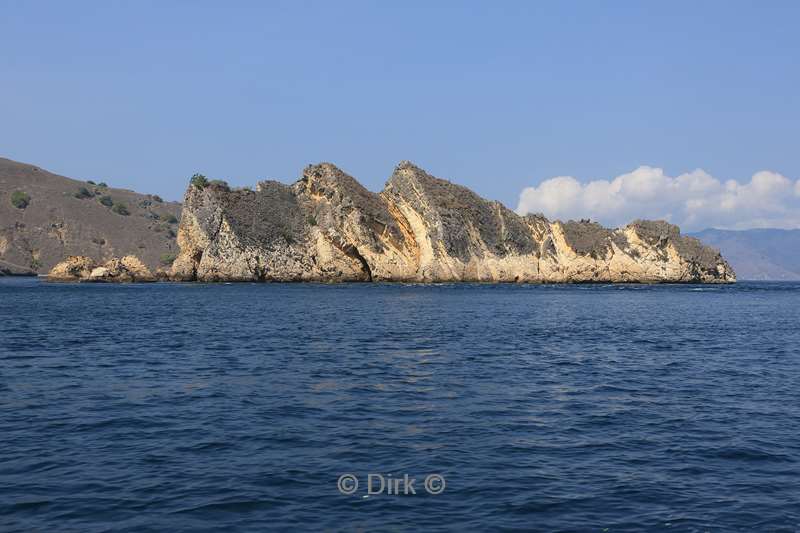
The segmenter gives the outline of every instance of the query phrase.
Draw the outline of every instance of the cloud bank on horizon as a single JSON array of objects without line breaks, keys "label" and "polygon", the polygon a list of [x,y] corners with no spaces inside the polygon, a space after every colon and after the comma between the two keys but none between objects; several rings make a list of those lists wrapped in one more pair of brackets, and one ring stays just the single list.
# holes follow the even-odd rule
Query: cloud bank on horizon
[{"label": "cloud bank on horizon", "polygon": [[527,187],[521,192],[517,210],[520,214],[541,213],[549,218],[563,220],[589,218],[608,226],[616,227],[624,225],[637,218],[662,219],[680,226],[683,231],[694,231],[712,227],[724,229],[775,228],[800,228],[800,180],[794,181],[778,173],[766,170],[755,173],[747,184],[733,180],[722,181],[699,169],[674,177],[666,175],[662,169],[648,166],[641,166],[632,172],[621,175],[611,180],[599,180],[583,183],[570,176],[559,176],[544,181],[535,187]]}]

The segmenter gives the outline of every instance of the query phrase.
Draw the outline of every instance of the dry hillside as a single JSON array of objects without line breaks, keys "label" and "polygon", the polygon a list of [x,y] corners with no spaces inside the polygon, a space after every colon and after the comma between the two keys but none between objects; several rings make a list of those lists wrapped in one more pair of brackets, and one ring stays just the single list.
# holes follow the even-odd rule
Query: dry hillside
[{"label": "dry hillside", "polygon": [[57,175],[35,166],[0,158],[0,273],[21,273],[31,269],[41,274],[69,255],[87,255],[99,261],[128,254],[136,255],[152,269],[162,266],[167,266],[178,250],[175,238],[181,207],[178,202],[164,202],[159,197],[73,179]]}]

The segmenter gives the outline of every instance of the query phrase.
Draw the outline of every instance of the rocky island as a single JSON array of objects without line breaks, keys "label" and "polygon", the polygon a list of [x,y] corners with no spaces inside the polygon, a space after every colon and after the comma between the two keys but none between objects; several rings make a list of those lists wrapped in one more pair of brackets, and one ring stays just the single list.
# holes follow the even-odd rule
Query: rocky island
[{"label": "rocky island", "polygon": [[677,227],[666,222],[637,220],[622,228],[608,229],[590,221],[553,222],[540,215],[518,215],[498,202],[485,200],[466,188],[432,176],[409,162],[400,162],[381,193],[373,193],[331,163],[308,166],[294,185],[272,181],[260,182],[255,190],[232,190],[223,182],[210,182],[200,175],[186,191],[177,238],[180,251],[169,273],[170,279],[182,281],[262,281],[537,282],[681,282],[726,283],[736,281],[734,272],[718,251],[682,234]]}]

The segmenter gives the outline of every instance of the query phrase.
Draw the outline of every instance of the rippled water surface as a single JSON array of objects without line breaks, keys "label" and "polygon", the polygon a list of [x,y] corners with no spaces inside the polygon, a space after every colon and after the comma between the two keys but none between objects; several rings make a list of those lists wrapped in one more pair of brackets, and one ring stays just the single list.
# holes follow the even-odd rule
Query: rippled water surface
[{"label": "rippled water surface", "polygon": [[[800,284],[740,283],[734,286],[627,286],[215,284],[85,285],[48,284],[29,279],[0,280],[0,531],[284,531],[310,530],[743,531],[796,531],[800,522]],[[416,495],[367,494],[367,474],[417,477]],[[336,480],[349,472],[361,482],[355,495],[340,494]],[[420,485],[430,473],[444,476],[445,491],[433,496]]]}]

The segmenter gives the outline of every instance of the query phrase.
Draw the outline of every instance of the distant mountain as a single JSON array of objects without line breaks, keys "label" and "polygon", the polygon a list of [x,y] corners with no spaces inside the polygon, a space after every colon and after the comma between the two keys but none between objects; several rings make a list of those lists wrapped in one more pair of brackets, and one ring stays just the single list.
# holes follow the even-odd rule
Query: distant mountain
[{"label": "distant mountain", "polygon": [[693,234],[704,243],[718,248],[734,269],[739,280],[800,280],[800,230],[764,229],[730,230],[707,229]]},{"label": "distant mountain", "polygon": [[69,255],[87,255],[98,261],[128,254],[136,255],[152,269],[169,263],[178,250],[175,237],[181,209],[179,202],[163,202],[159,197],[60,176],[35,166],[0,158],[0,275],[30,272],[46,273],[57,263]]}]

